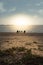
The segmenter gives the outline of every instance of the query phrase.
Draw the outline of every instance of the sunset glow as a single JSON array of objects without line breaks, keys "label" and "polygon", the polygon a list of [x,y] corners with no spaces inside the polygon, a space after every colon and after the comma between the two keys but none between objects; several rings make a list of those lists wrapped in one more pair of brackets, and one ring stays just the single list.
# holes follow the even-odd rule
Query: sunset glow
[{"label": "sunset glow", "polygon": [[25,15],[18,15],[20,14],[16,15],[14,17],[13,16],[11,21],[10,19],[11,24],[15,25],[16,29],[21,30],[25,30],[23,29],[27,30],[28,27],[31,23],[31,18],[30,20],[29,16]]}]

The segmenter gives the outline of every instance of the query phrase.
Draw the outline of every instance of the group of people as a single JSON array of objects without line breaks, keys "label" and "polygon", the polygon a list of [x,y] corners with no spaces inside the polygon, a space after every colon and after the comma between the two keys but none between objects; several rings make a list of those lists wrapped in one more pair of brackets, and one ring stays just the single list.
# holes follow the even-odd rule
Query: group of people
[{"label": "group of people", "polygon": [[17,33],[26,33],[25,29],[24,31],[18,31],[17,29]]}]

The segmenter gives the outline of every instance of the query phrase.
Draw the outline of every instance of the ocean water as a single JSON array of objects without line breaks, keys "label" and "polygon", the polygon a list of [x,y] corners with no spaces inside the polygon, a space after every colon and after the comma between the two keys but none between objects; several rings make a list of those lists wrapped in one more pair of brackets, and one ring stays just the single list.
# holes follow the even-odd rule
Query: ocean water
[{"label": "ocean water", "polygon": [[[29,29],[25,31],[27,31],[33,33],[31,32],[39,33],[43,33],[43,25],[29,25],[28,28]],[[0,25],[0,32],[13,32],[17,31],[17,30],[14,25]]]}]

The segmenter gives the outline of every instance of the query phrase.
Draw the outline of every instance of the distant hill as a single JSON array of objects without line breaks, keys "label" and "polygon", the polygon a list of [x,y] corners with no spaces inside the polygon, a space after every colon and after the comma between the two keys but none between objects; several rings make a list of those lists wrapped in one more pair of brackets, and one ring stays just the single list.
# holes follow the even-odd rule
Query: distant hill
[{"label": "distant hill", "polygon": [[[30,33],[43,33],[43,25],[29,25],[28,28],[29,29],[25,31],[28,31]],[[16,30],[15,31],[15,26],[13,25],[0,25],[0,32],[15,32]]]}]

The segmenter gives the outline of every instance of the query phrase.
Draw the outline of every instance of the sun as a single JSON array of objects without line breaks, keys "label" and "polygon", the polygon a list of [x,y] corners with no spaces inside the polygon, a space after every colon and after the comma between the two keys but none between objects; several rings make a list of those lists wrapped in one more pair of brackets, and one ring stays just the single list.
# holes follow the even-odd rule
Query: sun
[{"label": "sun", "polygon": [[17,15],[15,18],[15,25],[18,30],[25,30],[27,28],[28,24],[28,18],[26,16],[22,15]]},{"label": "sun", "polygon": [[27,25],[27,21],[26,17],[22,16],[19,16],[15,18],[15,24],[18,26],[23,26]]},{"label": "sun", "polygon": [[14,24],[12,25],[15,25],[15,29],[18,30],[23,30],[21,31],[26,30],[27,30],[30,23],[31,18],[30,20],[29,16],[22,14],[17,14],[19,15],[15,15],[10,22]]}]

